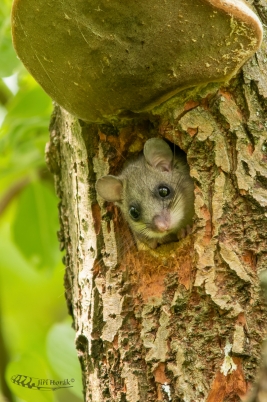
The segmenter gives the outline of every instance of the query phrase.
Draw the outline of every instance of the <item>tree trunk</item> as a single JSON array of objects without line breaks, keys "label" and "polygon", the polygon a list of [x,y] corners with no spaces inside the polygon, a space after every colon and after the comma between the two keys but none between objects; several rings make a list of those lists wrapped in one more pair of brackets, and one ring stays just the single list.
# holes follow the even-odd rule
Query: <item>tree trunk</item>
[{"label": "tree trunk", "polygon": [[[66,250],[65,262],[66,266],[65,285],[67,302],[76,333],[76,345],[81,364],[86,401],[100,402],[104,401],[153,402],[157,401],[216,402],[243,400],[255,378],[261,359],[261,344],[266,334],[266,314],[259,283],[259,273],[266,268],[267,240],[267,168],[266,106],[267,102],[267,76],[264,51],[260,51],[227,86],[221,87],[211,84],[204,88],[184,91],[152,112],[108,125],[87,124],[76,119],[57,106],[51,124],[51,139],[47,149],[48,164],[55,177],[57,193],[60,199],[59,209],[61,226],[59,237],[61,248]],[[99,199],[95,190],[96,179],[107,173],[118,174],[124,162],[132,153],[142,151],[145,140],[158,136],[168,139],[186,152],[191,174],[195,182],[195,216],[192,234],[178,242],[164,245],[154,250],[137,250],[131,233],[116,207]]]}]

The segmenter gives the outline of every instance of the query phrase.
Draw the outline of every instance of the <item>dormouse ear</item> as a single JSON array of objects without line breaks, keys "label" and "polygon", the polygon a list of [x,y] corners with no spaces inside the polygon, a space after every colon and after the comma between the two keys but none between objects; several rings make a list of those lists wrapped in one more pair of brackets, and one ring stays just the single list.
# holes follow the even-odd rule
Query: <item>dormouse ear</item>
[{"label": "dormouse ear", "polygon": [[145,142],[144,149],[144,154],[145,158],[149,165],[161,171],[171,171],[172,169],[173,153],[171,149],[167,143],[163,140],[159,138],[152,138]]},{"label": "dormouse ear", "polygon": [[121,181],[117,177],[110,175],[106,175],[108,176],[104,176],[98,180],[97,179],[96,186],[96,190],[99,195],[104,199],[107,201],[111,202],[120,201],[122,198],[122,191],[123,185]]}]

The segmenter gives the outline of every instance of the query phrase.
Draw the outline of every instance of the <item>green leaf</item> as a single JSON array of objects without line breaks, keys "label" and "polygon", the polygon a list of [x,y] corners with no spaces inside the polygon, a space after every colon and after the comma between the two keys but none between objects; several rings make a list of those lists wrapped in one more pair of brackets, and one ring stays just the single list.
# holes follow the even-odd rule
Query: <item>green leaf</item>
[{"label": "green leaf", "polygon": [[67,323],[55,324],[52,328],[48,334],[47,339],[47,356],[52,368],[59,377],[59,379],[73,379],[75,380],[72,382],[73,388],[68,389],[83,400],[82,391],[81,368],[80,366],[74,344],[75,333],[71,326],[69,319]]},{"label": "green leaf", "polygon": [[51,100],[37,84],[30,78],[25,78],[23,89],[20,89],[7,105],[7,113],[0,131],[0,152],[1,156],[0,163],[0,179],[6,177],[11,174],[25,173],[44,165],[44,151],[45,145],[49,138],[48,128],[50,117],[52,110],[52,104]]},{"label": "green leaf", "polygon": [[13,94],[12,92],[3,80],[4,79],[0,79],[0,105],[4,105],[8,103],[8,101],[12,99],[13,98]]},{"label": "green leaf", "polygon": [[0,77],[6,77],[12,75],[20,64],[20,63],[13,48],[11,36],[10,15],[10,8],[11,10],[10,4],[4,3],[6,2],[1,1],[0,6]]},{"label": "green leaf", "polygon": [[40,87],[32,78],[27,80],[23,87],[20,90],[14,97],[10,103],[8,108],[9,112],[8,119],[10,123],[15,118],[21,119],[25,120],[32,117],[39,118],[49,117],[51,113],[52,109],[52,103],[51,99]]},{"label": "green leaf", "polygon": [[[35,388],[32,384],[38,384],[38,379],[44,379],[51,378],[51,374],[49,372],[45,362],[36,355],[28,353],[30,354],[25,354],[15,361],[9,363],[5,375],[6,381],[9,387],[14,394],[21,398],[25,401],[30,402],[54,402],[55,398],[52,390],[46,391],[42,391]],[[12,379],[18,381],[13,383]],[[25,386],[22,385],[24,379],[25,380],[24,384]],[[22,377],[17,377],[18,374]]]},{"label": "green leaf", "polygon": [[13,224],[13,235],[15,243],[25,257],[38,269],[43,268],[53,269],[60,259],[60,253],[58,247],[58,241],[56,235],[58,228],[57,205],[57,201],[56,197],[47,185],[39,180],[28,185],[19,196],[19,201],[18,206]]}]

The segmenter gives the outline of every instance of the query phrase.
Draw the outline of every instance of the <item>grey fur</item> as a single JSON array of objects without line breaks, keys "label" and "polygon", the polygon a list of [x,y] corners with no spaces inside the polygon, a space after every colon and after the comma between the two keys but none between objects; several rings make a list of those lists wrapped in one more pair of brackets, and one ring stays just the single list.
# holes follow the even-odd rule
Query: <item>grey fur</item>
[{"label": "grey fur", "polygon": [[[112,201],[119,206],[134,235],[142,242],[155,249],[159,244],[177,240],[177,235],[181,229],[191,224],[194,213],[194,188],[193,181],[189,174],[189,168],[184,154],[180,153],[173,155],[172,151],[168,144],[163,140],[158,138],[152,138],[145,143],[144,150],[144,154],[133,160],[129,160],[125,165],[120,175],[116,176],[107,175],[99,179],[96,184],[96,188],[99,195],[107,201]],[[129,208],[134,205],[140,207],[141,213],[140,218],[136,221],[129,215]],[[158,189],[161,185],[173,189],[170,194],[166,199],[159,196]],[[167,223],[170,226],[166,232],[164,228]]]}]

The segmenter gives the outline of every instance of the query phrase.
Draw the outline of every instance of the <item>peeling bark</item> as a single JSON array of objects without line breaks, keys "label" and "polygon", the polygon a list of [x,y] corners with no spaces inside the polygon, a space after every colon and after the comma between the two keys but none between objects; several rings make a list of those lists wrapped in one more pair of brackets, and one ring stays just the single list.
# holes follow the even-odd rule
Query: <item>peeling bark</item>
[{"label": "peeling bark", "polygon": [[[59,206],[61,229],[59,236],[61,248],[66,250],[65,262],[66,266],[65,283],[67,301],[76,333],[76,344],[83,374],[85,400],[94,402],[121,401],[136,402],[157,401],[214,402],[241,401],[252,386],[261,358],[261,345],[266,333],[266,314],[258,276],[266,268],[267,240],[267,167],[267,131],[266,116],[267,94],[267,75],[263,43],[262,50],[244,66],[243,71],[224,88],[212,85],[183,92],[149,114],[142,115],[113,125],[84,124],[57,106],[51,124],[51,139],[47,149],[48,164],[55,177]],[[195,181],[195,216],[192,234],[179,242],[164,245],[155,250],[137,250],[132,235],[116,207],[97,198],[94,185],[96,180],[104,174],[116,174],[130,155],[141,151],[146,139],[160,135],[186,151],[191,174]]]}]

